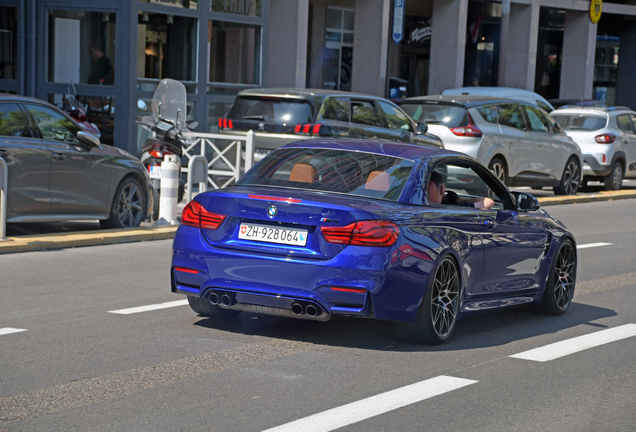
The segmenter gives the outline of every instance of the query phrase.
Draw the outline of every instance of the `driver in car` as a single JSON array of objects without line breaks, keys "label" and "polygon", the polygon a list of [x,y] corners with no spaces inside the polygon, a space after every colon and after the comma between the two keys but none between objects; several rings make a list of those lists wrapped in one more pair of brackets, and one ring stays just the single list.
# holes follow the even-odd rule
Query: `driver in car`
[{"label": "driver in car", "polygon": [[465,198],[459,197],[454,191],[446,191],[442,175],[435,171],[431,175],[427,191],[430,202],[435,204],[450,205],[454,205],[477,208],[478,209],[491,209],[495,203],[491,198],[485,197]]}]

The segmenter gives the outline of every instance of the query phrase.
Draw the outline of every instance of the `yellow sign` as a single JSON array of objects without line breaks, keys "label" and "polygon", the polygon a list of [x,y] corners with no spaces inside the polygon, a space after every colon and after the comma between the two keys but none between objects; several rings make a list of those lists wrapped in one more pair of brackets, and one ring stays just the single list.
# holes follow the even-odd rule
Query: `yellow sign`
[{"label": "yellow sign", "polygon": [[593,24],[597,24],[600,19],[602,11],[602,0],[591,0],[590,3],[590,19]]}]

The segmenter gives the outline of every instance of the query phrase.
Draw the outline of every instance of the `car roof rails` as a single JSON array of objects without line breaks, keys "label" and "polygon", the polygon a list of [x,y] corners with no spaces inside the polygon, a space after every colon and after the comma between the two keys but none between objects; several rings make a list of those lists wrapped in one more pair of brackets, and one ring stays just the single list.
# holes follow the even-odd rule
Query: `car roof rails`
[{"label": "car roof rails", "polygon": [[627,110],[631,111],[633,110],[629,107],[625,106],[612,106],[607,108],[608,111],[623,110]]}]

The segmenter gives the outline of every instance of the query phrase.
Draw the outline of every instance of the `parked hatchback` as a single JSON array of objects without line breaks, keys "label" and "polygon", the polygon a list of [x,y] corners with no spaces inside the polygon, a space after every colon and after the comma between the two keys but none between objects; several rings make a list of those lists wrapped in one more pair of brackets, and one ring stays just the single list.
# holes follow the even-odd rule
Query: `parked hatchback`
[{"label": "parked hatchback", "polygon": [[232,135],[243,135],[251,129],[256,133],[255,148],[255,159],[258,160],[273,150],[289,142],[310,138],[345,138],[385,140],[442,147],[442,143],[437,137],[427,134],[426,124],[417,124],[396,105],[388,100],[372,96],[338,91],[315,89],[260,88],[241,91],[224,118],[219,119],[218,125],[220,133]]},{"label": "parked hatchback", "polygon": [[429,131],[443,140],[445,148],[465,153],[475,158],[494,172],[500,180],[510,186],[553,187],[555,194],[576,194],[581,178],[582,155],[579,146],[558,127],[542,109],[528,103],[509,99],[470,95],[437,95],[411,98],[403,100],[400,105],[415,121],[426,122],[429,126]]},{"label": "parked hatchback", "polygon": [[636,112],[627,107],[612,107],[608,108],[596,107],[573,107],[556,110],[550,115],[560,126],[582,149],[584,160],[582,185],[591,180],[602,181],[606,190],[618,190],[622,188],[622,182],[624,178],[636,178]]},{"label": "parked hatchback", "polygon": [[99,220],[103,227],[114,228],[138,226],[152,206],[152,195],[147,171],[136,157],[118,148],[100,144],[99,139],[81,129],[77,123],[57,108],[41,100],[0,93],[0,156],[6,163],[8,171],[8,222],[45,222],[84,219]]}]

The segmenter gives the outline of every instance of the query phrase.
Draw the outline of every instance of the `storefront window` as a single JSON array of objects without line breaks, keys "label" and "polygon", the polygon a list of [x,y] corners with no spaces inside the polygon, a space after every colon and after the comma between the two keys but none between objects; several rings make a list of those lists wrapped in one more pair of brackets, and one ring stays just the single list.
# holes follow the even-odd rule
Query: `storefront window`
[{"label": "storefront window", "polygon": [[137,74],[138,78],[155,79],[169,78],[182,81],[196,81],[197,47],[197,20],[193,18],[144,12],[140,11],[138,15],[137,56]]},{"label": "storefront window", "polygon": [[260,80],[260,56],[261,28],[257,26],[248,26],[231,22],[209,21],[208,54],[209,61],[208,70],[208,78],[209,82],[259,85]]},{"label": "storefront window", "polygon": [[499,43],[501,28],[501,3],[485,1],[470,1],[469,4],[467,21],[468,29],[465,49],[464,86],[496,86],[498,77]]},{"label": "storefront window", "polygon": [[222,12],[238,14],[257,17],[261,17],[262,5],[262,0],[211,0],[211,9],[215,12]]},{"label": "storefront window", "polygon": [[[63,94],[48,94],[48,102],[55,105],[75,120],[80,126],[82,130],[92,133],[98,136],[101,142],[108,145],[114,145],[115,109],[115,98],[111,97],[83,96],[76,94],[72,86],[70,86],[68,92]],[[118,146],[124,148],[125,146]]]},{"label": "storefront window", "polygon": [[18,42],[17,33],[17,8],[13,7],[0,7],[0,79],[9,80],[15,79],[18,71],[16,70],[17,62],[17,46]]},{"label": "storefront window", "polygon": [[351,91],[352,85],[352,75],[354,22],[355,12],[351,9],[327,6],[327,13],[324,58],[324,73],[323,88],[336,90]]},{"label": "storefront window", "polygon": [[54,10],[49,10],[48,78],[49,82],[76,83],[82,83],[100,85],[113,85],[115,80],[116,14],[105,12],[93,12]]},{"label": "storefront window", "polygon": [[195,0],[141,0],[142,3],[149,3],[156,4],[164,6],[171,6],[181,8],[193,9],[197,9],[199,3]]}]

